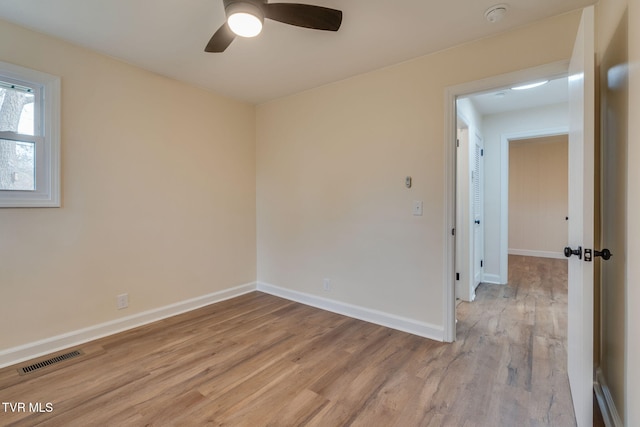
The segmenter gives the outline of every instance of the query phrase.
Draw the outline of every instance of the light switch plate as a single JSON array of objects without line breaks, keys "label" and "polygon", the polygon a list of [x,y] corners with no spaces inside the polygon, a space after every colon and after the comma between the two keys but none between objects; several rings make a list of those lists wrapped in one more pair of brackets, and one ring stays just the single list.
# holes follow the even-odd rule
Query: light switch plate
[{"label": "light switch plate", "polygon": [[416,216],[422,216],[423,214],[423,202],[421,201],[413,201],[413,215]]}]

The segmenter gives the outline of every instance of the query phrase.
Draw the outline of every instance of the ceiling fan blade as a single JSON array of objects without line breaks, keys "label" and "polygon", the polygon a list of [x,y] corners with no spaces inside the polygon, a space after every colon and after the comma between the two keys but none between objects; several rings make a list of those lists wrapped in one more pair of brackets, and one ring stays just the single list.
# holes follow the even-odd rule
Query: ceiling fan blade
[{"label": "ceiling fan blade", "polygon": [[214,33],[214,34],[210,40],[205,48],[205,52],[216,53],[224,52],[231,43],[235,38],[235,34],[230,29],[226,22]]},{"label": "ceiling fan blade", "polygon": [[333,31],[337,31],[340,27],[342,20],[342,11],[313,5],[290,3],[267,3],[262,6],[265,14],[266,18],[296,26],[320,30]]}]

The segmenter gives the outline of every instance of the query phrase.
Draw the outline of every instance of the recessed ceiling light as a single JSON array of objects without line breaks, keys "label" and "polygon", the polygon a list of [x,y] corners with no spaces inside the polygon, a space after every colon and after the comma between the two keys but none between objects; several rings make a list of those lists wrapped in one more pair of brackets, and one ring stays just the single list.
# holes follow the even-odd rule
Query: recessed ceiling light
[{"label": "recessed ceiling light", "polygon": [[523,85],[510,88],[513,90],[525,90],[535,88],[543,85],[549,82],[547,81],[549,80],[543,80],[545,81],[541,81],[533,83]]}]

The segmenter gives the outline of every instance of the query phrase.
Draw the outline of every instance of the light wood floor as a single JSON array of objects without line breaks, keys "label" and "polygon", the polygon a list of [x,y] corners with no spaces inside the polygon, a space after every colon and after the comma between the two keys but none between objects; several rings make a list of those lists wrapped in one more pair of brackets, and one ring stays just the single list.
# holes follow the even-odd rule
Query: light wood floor
[{"label": "light wood floor", "polygon": [[257,292],[84,345],[84,355],[20,377],[14,367],[0,370],[0,402],[52,403],[52,413],[6,412],[0,405],[0,425],[103,426],[183,425],[188,426],[403,426],[575,426],[566,372],[566,261],[511,256],[509,286],[479,285],[476,302],[458,304],[458,341],[452,344],[440,343],[322,311]]}]

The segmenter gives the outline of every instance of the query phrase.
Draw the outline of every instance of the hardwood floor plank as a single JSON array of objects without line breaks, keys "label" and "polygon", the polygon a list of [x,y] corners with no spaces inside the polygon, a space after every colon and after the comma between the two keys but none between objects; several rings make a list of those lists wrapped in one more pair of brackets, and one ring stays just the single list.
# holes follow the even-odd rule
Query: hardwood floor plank
[{"label": "hardwood floor plank", "polygon": [[183,426],[187,425],[236,426],[456,426],[575,425],[566,370],[566,261],[511,256],[508,286],[480,284],[474,303],[457,303],[457,341],[448,345],[255,292],[82,345],[86,354],[20,377],[13,366],[0,370],[0,402],[52,403],[53,412],[8,411],[0,409],[0,426]]},{"label": "hardwood floor plank", "polygon": [[[327,405],[328,400],[307,389],[304,389],[295,395],[278,413],[271,417],[264,425],[271,427],[288,426],[298,426],[307,425],[313,417]],[[259,422],[254,425],[261,425]]]}]

